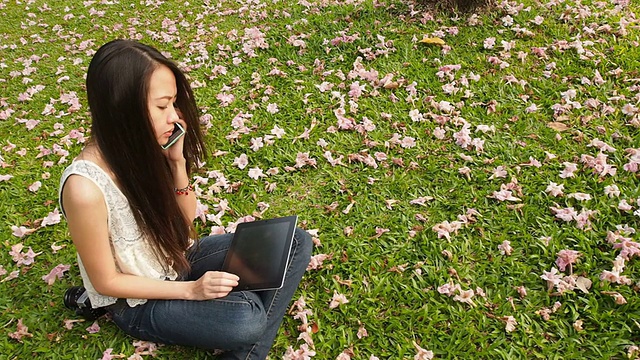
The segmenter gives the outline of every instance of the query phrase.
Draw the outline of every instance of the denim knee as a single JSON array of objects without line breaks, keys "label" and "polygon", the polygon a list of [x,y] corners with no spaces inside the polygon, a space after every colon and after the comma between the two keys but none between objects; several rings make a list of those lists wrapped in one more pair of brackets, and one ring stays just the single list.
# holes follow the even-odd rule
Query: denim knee
[{"label": "denim knee", "polygon": [[294,234],[294,239],[296,239],[298,243],[299,249],[300,247],[299,253],[303,255],[308,255],[310,259],[310,257],[312,252],[313,244],[312,238],[310,234],[304,230],[296,227]]},{"label": "denim knee", "polygon": [[254,313],[243,318],[237,318],[233,326],[233,329],[229,329],[226,337],[227,349],[232,350],[245,348],[258,342],[264,334],[266,330],[267,320],[266,314],[263,311],[262,314],[258,316]]}]

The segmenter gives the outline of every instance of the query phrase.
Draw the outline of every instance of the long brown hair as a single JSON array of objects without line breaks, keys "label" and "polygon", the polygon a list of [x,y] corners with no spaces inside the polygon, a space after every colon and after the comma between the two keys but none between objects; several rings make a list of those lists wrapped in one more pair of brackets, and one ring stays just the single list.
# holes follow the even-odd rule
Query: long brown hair
[{"label": "long brown hair", "polygon": [[189,82],[179,68],[154,48],[132,40],[114,40],[104,45],[96,52],[89,65],[86,81],[87,94],[92,120],[92,139],[100,150],[104,159],[117,179],[123,194],[127,197],[137,224],[149,240],[160,263],[183,274],[189,271],[189,264],[184,254],[188,246],[191,224],[183,215],[176,200],[173,177],[168,162],[156,140],[147,105],[148,87],[151,75],[156,68],[163,65],[169,68],[175,76],[177,88],[177,104],[188,127],[184,142],[184,155],[189,175],[195,162],[203,160],[205,150],[198,118],[198,109]]}]

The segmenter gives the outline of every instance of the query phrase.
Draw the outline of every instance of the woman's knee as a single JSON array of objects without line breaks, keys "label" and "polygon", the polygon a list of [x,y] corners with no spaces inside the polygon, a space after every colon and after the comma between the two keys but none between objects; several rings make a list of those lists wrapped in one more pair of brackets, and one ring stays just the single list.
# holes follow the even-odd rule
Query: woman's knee
[{"label": "woman's knee", "polygon": [[304,230],[296,227],[294,234],[294,238],[299,248],[298,252],[303,255],[310,257],[312,252],[313,244],[312,238],[310,234]]},{"label": "woman's knee", "polygon": [[258,342],[264,335],[266,331],[267,323],[266,314],[257,315],[253,313],[253,315],[244,319],[239,319],[233,324],[233,329],[229,329],[226,338],[229,346],[229,350],[245,348]]}]

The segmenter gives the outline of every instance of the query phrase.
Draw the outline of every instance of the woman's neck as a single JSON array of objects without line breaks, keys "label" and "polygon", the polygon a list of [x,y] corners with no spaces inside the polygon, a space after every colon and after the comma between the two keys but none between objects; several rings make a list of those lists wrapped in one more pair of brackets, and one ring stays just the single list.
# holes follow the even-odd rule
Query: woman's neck
[{"label": "woman's neck", "polygon": [[117,183],[115,175],[111,170],[107,162],[105,161],[99,148],[94,142],[89,142],[80,153],[77,158],[79,160],[83,160],[90,161],[94,163],[98,166],[104,171]]}]

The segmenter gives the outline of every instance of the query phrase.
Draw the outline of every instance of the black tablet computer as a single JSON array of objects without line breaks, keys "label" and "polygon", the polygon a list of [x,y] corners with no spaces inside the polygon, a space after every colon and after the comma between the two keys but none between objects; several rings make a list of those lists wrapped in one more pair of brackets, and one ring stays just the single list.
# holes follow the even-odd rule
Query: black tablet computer
[{"label": "black tablet computer", "polygon": [[282,288],[286,269],[290,254],[294,233],[297,222],[297,215],[243,223],[238,224],[229,249],[226,255],[222,270],[236,275],[240,278],[238,286],[233,291],[248,290],[256,291]]}]

